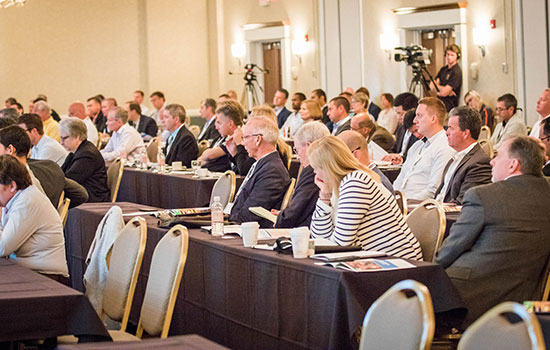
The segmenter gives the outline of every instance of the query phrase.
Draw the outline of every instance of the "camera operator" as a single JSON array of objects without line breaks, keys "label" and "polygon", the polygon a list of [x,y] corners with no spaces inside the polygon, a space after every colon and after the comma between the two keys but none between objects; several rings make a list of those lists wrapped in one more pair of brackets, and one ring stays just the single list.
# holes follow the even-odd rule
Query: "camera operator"
[{"label": "camera operator", "polygon": [[448,112],[453,108],[458,106],[459,97],[462,84],[462,73],[461,69],[457,63],[461,56],[461,52],[460,47],[455,44],[450,44],[445,49],[446,54],[445,56],[447,64],[440,69],[435,79],[435,83],[439,91],[437,91],[433,83],[430,83],[430,90],[437,93],[438,98],[445,104],[445,106]]}]

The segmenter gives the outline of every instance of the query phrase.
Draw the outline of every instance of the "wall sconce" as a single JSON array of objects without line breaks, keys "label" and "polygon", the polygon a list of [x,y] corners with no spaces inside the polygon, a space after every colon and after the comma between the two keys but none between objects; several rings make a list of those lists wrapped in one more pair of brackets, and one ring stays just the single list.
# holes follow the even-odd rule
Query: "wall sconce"
[{"label": "wall sconce", "polygon": [[246,55],[246,48],[245,44],[241,42],[242,43],[233,43],[231,46],[232,57],[239,60],[239,66],[241,63],[241,59],[245,57]]},{"label": "wall sconce", "polygon": [[385,51],[388,56],[388,60],[391,60],[392,51],[397,45],[397,38],[395,34],[390,32],[386,32],[381,34],[380,35],[380,45],[381,49]]},{"label": "wall sconce", "polygon": [[473,39],[474,45],[478,46],[480,49],[482,58],[483,57],[485,57],[486,51],[486,46],[488,42],[489,38],[489,28],[483,27],[477,27],[473,29]]},{"label": "wall sconce", "polygon": [[302,57],[306,51],[307,49],[307,42],[308,36],[306,35],[303,37],[299,37],[293,40],[292,43],[292,50],[293,54],[297,56],[299,58],[299,62],[302,63]]}]

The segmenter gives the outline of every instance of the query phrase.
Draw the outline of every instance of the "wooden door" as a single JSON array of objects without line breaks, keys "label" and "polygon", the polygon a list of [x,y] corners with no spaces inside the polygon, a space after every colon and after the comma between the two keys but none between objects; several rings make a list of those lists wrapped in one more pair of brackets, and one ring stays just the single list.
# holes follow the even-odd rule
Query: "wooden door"
[{"label": "wooden door", "polygon": [[445,47],[451,44],[455,43],[454,33],[454,29],[444,29],[442,30],[436,30],[426,31],[422,32],[422,46],[428,49],[432,50],[431,60],[431,64],[427,66],[427,70],[432,76],[435,80],[435,76],[440,68],[446,65],[445,58]]},{"label": "wooden door", "polygon": [[281,45],[279,41],[276,42],[262,43],[263,59],[263,68],[270,72],[264,75],[264,98],[266,103],[272,103],[274,95],[277,89],[282,87],[281,52]]}]

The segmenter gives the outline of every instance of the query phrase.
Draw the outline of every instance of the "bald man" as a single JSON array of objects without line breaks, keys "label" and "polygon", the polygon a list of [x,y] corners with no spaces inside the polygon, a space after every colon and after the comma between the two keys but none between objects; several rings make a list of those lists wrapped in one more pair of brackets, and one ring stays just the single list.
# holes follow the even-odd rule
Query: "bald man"
[{"label": "bald man", "polygon": [[382,183],[391,193],[395,193],[393,187],[390,181],[378,168],[375,163],[371,162],[367,142],[363,135],[355,131],[347,130],[337,136],[345,143],[352,153],[355,158],[362,164],[377,173],[380,177]]},{"label": "bald man", "polygon": [[87,128],[87,140],[93,143],[94,145],[97,144],[98,138],[98,133],[97,129],[92,121],[86,114],[85,105],[79,101],[75,101],[69,106],[68,113],[70,117],[77,117],[83,121]]},{"label": "bald man", "polygon": [[[374,134],[377,128],[374,122],[371,118],[367,113],[359,113],[353,117],[350,124],[351,130],[358,133],[366,140],[370,154],[371,154],[374,161],[379,161],[389,153],[376,142],[374,140]],[[390,138],[394,139],[390,134]]]}]

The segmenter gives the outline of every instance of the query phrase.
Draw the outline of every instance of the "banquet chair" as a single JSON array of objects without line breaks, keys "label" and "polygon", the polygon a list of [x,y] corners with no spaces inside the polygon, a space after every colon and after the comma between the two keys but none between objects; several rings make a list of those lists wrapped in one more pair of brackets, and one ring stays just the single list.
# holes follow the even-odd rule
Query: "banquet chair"
[{"label": "banquet chair", "polygon": [[98,138],[96,144],[97,149],[100,150],[102,149],[103,139],[103,133],[99,132],[98,133]]},{"label": "banquet chair", "polygon": [[115,204],[121,180],[124,168],[120,158],[116,158],[108,168],[107,171],[107,178],[108,186],[110,190],[111,194],[111,202]]},{"label": "banquet chair", "polygon": [[403,280],[390,288],[372,304],[364,318],[359,346],[359,350],[368,350],[391,349],[409,350],[429,349],[435,332],[435,317],[430,293],[426,286],[414,280]]},{"label": "banquet chair", "polygon": [[436,253],[442,243],[445,231],[446,223],[445,213],[440,203],[432,199],[426,199],[410,212],[406,218],[406,221],[410,229],[419,242],[423,255],[424,261],[433,262]]},{"label": "banquet chair", "polygon": [[208,140],[203,140],[199,142],[198,143],[198,149],[199,151],[198,156],[200,157],[204,151],[210,147],[210,144]]},{"label": "banquet chair", "polygon": [[291,170],[290,169],[292,162],[293,149],[292,146],[291,146],[287,144],[288,145],[286,145],[289,150],[288,155],[287,164],[287,170]]},{"label": "banquet chair", "polygon": [[479,143],[480,146],[484,151],[491,159],[494,158],[494,151],[493,146],[490,140],[488,139],[479,139],[478,143]]},{"label": "banquet chair", "polygon": [[159,137],[153,137],[147,146],[146,150],[147,156],[150,162],[155,163],[157,162],[157,158],[159,146]]},{"label": "banquet chair", "polygon": [[[458,350],[483,349],[515,350],[520,349],[544,350],[545,348],[543,337],[540,325],[535,315],[527,311],[522,305],[512,302],[504,302],[494,307],[488,311],[466,329],[458,344]],[[521,321],[512,323],[504,314],[515,314]]]},{"label": "banquet chair", "polygon": [[189,125],[189,130],[193,135],[195,138],[196,140],[200,134],[200,127],[197,125],[191,125],[190,127]]},{"label": "banquet chair", "polygon": [[398,190],[393,191],[395,192],[394,195],[400,210],[405,218],[407,215],[407,201],[404,193]]},{"label": "banquet chair", "polygon": [[543,286],[541,300],[544,301],[548,301],[550,292],[550,258],[546,263],[543,276],[542,288]]},{"label": "banquet chair", "polygon": [[288,205],[289,204],[291,199],[294,192],[296,180],[297,179],[291,178],[291,181],[283,198],[283,199],[280,210],[284,210]]},{"label": "banquet chair", "polygon": [[64,198],[58,207],[57,210],[61,219],[62,225],[63,229],[67,220],[69,207],[70,205],[70,199],[68,198]]},{"label": "banquet chair", "polygon": [[160,338],[167,338],[169,331],[176,300],[182,277],[187,257],[188,247],[188,229],[181,225],[176,225],[167,232],[157,245],[154,251],[151,263],[147,285],[136,332],[136,336],[125,332],[122,330],[109,332],[115,341],[124,341],[141,340],[144,331],[150,336],[160,336]]},{"label": "banquet chair", "polygon": [[491,136],[491,129],[487,126],[485,125],[481,127],[479,137],[478,135],[478,140],[482,140],[485,139],[489,140]]},{"label": "banquet chair", "polygon": [[230,170],[224,172],[222,176],[216,181],[212,190],[210,201],[210,207],[214,201],[214,197],[219,196],[221,204],[225,208],[228,203],[232,203],[233,201],[236,189],[236,176],[234,172]]}]

